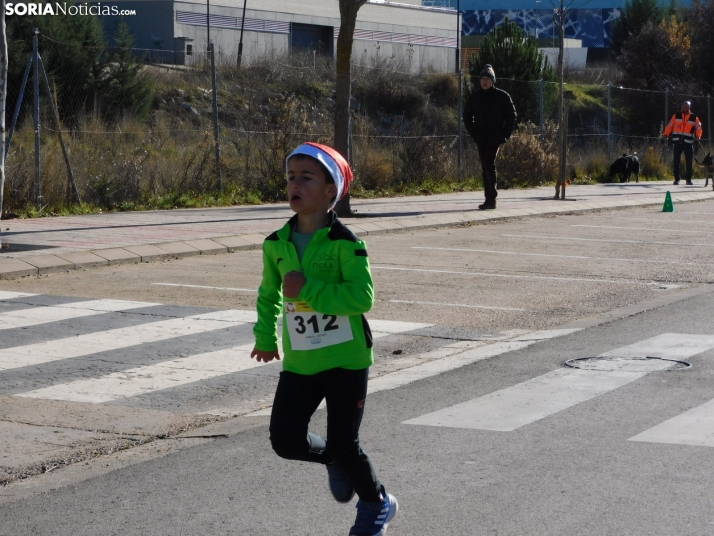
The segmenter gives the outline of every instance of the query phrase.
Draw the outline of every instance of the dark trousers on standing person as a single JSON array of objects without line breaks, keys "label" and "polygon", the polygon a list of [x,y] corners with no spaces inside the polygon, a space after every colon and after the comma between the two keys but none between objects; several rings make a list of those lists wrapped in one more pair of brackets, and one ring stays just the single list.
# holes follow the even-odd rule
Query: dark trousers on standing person
[{"label": "dark trousers on standing person", "polygon": [[674,157],[673,168],[674,180],[675,184],[679,182],[680,178],[680,166],[682,153],[685,157],[686,169],[686,183],[690,185],[693,174],[693,145],[688,143],[675,143],[673,147],[673,159]]},{"label": "dark trousers on standing person", "polygon": [[485,205],[495,205],[497,195],[497,177],[495,163],[500,146],[498,145],[489,145],[483,141],[476,141],[477,146],[482,168],[482,174],[484,186],[485,201]]},{"label": "dark trousers on standing person", "polygon": [[[368,456],[360,447],[359,432],[366,398],[369,369],[355,370],[336,368],[313,375],[302,375],[287,371],[281,372],[272,410],[270,425],[270,438],[274,451],[283,458],[324,464],[337,463],[349,477],[360,499],[369,502],[380,501],[380,483]],[[327,402],[327,438],[308,432],[309,421],[323,399]]]}]

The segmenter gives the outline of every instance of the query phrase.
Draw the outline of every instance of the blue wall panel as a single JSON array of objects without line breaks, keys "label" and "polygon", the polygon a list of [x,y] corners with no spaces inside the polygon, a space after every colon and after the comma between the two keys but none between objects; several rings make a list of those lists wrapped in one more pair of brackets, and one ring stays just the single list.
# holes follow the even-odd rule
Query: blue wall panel
[{"label": "blue wall panel", "polygon": [[[494,27],[503,23],[506,18],[515,22],[528,33],[540,38],[558,38],[558,28],[553,19],[553,10],[533,9],[514,9],[510,10],[478,10],[464,11],[462,29],[464,35],[487,35]],[[565,38],[581,39],[584,47],[593,48],[603,48],[609,46],[611,22],[619,17],[620,10],[613,8],[603,9],[571,9],[566,11]]]}]

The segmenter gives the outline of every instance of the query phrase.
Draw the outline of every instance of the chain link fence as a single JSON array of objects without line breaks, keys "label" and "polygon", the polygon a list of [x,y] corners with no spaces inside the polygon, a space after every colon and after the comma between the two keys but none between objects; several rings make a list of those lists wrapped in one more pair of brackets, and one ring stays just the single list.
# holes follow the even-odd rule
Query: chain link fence
[{"label": "chain link fence", "polygon": [[[109,104],[100,89],[101,73],[75,72],[73,77],[60,76],[48,53],[43,59],[61,121],[56,122],[46,90],[39,93],[39,152],[35,151],[33,76],[30,72],[22,100],[19,74],[9,84],[7,125],[11,125],[16,103],[21,102],[6,163],[5,209],[12,210],[34,204],[41,190],[43,206],[62,207],[75,200],[58,134],[62,133],[81,201],[110,209],[129,209],[141,206],[151,198],[165,199],[163,206],[180,206],[182,195],[197,198],[218,195],[218,164],[221,170],[223,193],[240,202],[285,200],[284,162],[291,149],[307,140],[332,144],[334,108],[334,60],[313,54],[261,58],[237,69],[234,58],[217,57],[217,87],[220,163],[216,162],[211,62],[182,67],[146,62],[139,69],[135,80],[142,80],[152,89],[151,111],[143,118],[132,105],[108,115],[102,112]],[[444,182],[454,185],[480,179],[481,170],[474,144],[458,123],[458,75],[441,73],[408,74],[396,57],[353,65],[351,160],[355,170],[355,191],[407,191]],[[692,110],[703,120],[705,150],[711,149],[711,97],[635,90],[607,85],[564,84],[564,93],[568,110],[569,167],[586,167],[595,160],[606,166],[622,153],[646,153],[665,163],[668,153],[660,135],[670,116],[678,110],[682,100],[692,100]],[[502,187],[544,184],[554,180],[557,173],[557,83],[498,79],[498,86],[512,94],[519,116],[519,128],[499,154],[499,183]],[[16,72],[22,74],[27,58],[11,58]],[[121,74],[118,56],[104,68]],[[469,91],[469,76],[463,75],[465,101]]]}]

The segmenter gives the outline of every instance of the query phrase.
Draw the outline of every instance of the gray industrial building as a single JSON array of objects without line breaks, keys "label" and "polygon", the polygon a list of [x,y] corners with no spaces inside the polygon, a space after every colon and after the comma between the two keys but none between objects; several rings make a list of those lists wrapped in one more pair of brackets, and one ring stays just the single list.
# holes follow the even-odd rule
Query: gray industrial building
[{"label": "gray industrial building", "polygon": [[[120,10],[135,10],[136,16],[122,16],[136,38],[136,47],[144,49],[151,60],[184,65],[201,59],[207,48],[207,9],[210,15],[210,36],[220,61],[236,59],[243,26],[243,62],[267,55],[279,56],[297,50],[310,51],[334,57],[340,23],[339,0],[246,0],[244,22],[243,18],[244,0],[212,0],[208,3],[185,0],[132,0],[114,2]],[[455,71],[458,28],[457,15],[455,9],[423,6],[421,0],[403,0],[396,2],[381,0],[370,0],[359,10],[352,61],[370,60],[375,57],[396,59],[412,72],[431,70],[442,72]],[[117,27],[120,18],[108,16],[103,19],[109,35]]]}]

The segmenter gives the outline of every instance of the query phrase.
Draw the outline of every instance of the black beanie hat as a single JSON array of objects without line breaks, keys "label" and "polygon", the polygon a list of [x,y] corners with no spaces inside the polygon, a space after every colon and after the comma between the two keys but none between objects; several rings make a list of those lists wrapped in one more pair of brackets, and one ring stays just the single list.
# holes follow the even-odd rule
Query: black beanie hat
[{"label": "black beanie hat", "polygon": [[479,77],[487,77],[491,79],[494,84],[495,84],[496,80],[495,72],[493,68],[490,64],[487,64],[481,72]]}]

